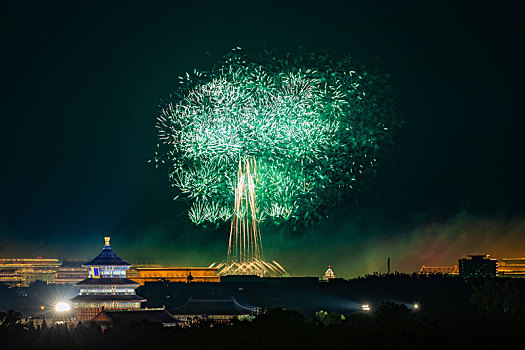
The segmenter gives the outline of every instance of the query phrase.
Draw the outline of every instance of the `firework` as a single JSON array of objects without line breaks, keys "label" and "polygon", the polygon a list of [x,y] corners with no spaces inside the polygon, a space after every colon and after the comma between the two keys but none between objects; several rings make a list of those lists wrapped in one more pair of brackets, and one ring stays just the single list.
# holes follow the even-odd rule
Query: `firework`
[{"label": "firework", "polygon": [[[353,65],[351,60],[332,61],[325,54],[300,54],[281,57],[271,51],[256,57],[247,57],[235,50],[208,72],[195,71],[180,78],[179,87],[166,105],[158,119],[159,136],[162,143],[154,161],[166,163],[170,166],[169,180],[190,203],[189,217],[197,225],[209,222],[232,221],[232,227],[243,222],[240,217],[249,214],[252,221],[258,223],[269,219],[275,222],[311,223],[323,216],[324,210],[338,203],[342,196],[357,185],[360,178],[374,168],[377,154],[388,139],[393,125],[393,110],[384,78]],[[249,191],[256,206],[239,206],[239,163],[245,176],[250,176],[250,169],[256,169],[256,180],[249,184]],[[250,248],[253,255],[257,249],[256,245]]]}]

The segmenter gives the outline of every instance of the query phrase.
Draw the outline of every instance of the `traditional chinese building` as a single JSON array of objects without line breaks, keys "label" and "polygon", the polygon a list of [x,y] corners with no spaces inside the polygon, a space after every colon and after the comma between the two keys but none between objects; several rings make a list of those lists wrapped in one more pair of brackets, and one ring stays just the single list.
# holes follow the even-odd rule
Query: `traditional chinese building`
[{"label": "traditional chinese building", "polygon": [[89,262],[82,266],[89,268],[89,278],[79,282],[75,285],[80,289],[79,295],[70,300],[74,305],[75,314],[78,321],[84,321],[91,320],[103,310],[129,310],[140,309],[141,303],[147,300],[137,295],[135,290],[140,284],[126,277],[126,271],[132,265],[118,257],[112,250],[110,244],[110,237],[105,237],[105,244],[103,250],[99,255]]},{"label": "traditional chinese building", "polygon": [[104,330],[107,329],[116,324],[127,325],[132,322],[137,322],[139,323],[145,321],[152,323],[157,323],[161,324],[165,327],[170,327],[182,324],[184,324],[184,321],[175,318],[163,308],[155,308],[153,309],[127,310],[113,310],[111,311],[103,310],[95,317],[92,320]]},{"label": "traditional chinese building", "polygon": [[188,283],[203,282],[220,282],[221,277],[217,275],[218,268],[192,267],[140,267],[128,274],[135,281],[143,285],[147,282],[154,282],[163,281]]},{"label": "traditional chinese building", "polygon": [[89,269],[83,266],[87,261],[82,261],[68,260],[70,261],[65,261],[58,267],[56,271],[55,284],[75,284],[89,277]]},{"label": "traditional chinese building", "polygon": [[254,317],[262,310],[258,307],[249,307],[241,304],[233,297],[226,299],[199,299],[189,298],[187,302],[172,311],[172,315],[177,319],[183,321],[188,325],[198,322],[200,320],[209,320],[223,324],[230,324],[235,319],[240,320]]}]

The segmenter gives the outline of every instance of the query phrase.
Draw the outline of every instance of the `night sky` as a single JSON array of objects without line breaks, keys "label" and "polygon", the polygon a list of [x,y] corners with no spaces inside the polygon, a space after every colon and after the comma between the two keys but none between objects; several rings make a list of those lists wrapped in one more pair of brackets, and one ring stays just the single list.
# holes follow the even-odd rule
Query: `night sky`
[{"label": "night sky", "polygon": [[101,250],[104,235],[112,236],[113,249],[130,261],[203,266],[226,258],[227,224],[217,229],[193,227],[185,213],[186,204],[171,200],[177,194],[169,187],[167,169],[157,169],[146,162],[153,157],[157,142],[155,124],[161,98],[166,98],[176,85],[177,77],[195,68],[205,70],[236,46],[251,54],[269,47],[285,52],[299,49],[326,50],[334,57],[352,56],[366,63],[379,59],[381,72],[390,74],[397,91],[400,118],[404,127],[394,136],[395,144],[384,152],[377,176],[368,179],[319,225],[294,231],[279,227],[267,227],[263,237],[266,255],[283,263],[293,275],[321,275],[328,264],[333,264],[335,273],[347,277],[386,269],[386,257],[391,256],[393,268],[411,272],[423,264],[453,265],[462,254],[487,253],[497,257],[525,256],[525,186],[523,180],[524,123],[522,98],[524,91],[522,9],[508,4],[445,4],[441,1],[249,1],[123,2],[49,2],[13,1],[0,4],[2,116],[0,211],[0,256],[93,257]]}]

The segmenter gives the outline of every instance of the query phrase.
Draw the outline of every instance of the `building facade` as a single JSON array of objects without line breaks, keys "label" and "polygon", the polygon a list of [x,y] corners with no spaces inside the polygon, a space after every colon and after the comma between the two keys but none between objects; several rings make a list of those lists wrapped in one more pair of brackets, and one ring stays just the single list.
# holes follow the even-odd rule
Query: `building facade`
[{"label": "building facade", "polygon": [[82,266],[89,268],[89,277],[75,284],[80,290],[79,295],[71,299],[74,306],[75,314],[78,321],[84,321],[91,320],[103,310],[129,310],[140,309],[141,303],[147,300],[137,295],[135,290],[140,284],[127,278],[126,272],[132,265],[117,256],[112,250],[110,244],[110,237],[105,237],[105,244],[101,253],[95,258]]}]

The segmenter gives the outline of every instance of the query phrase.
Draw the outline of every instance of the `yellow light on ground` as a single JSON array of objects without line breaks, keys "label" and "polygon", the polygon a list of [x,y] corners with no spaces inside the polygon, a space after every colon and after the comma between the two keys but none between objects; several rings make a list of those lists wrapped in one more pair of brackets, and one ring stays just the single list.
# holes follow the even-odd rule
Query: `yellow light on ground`
[{"label": "yellow light on ground", "polygon": [[71,308],[69,304],[68,303],[60,302],[58,303],[57,303],[55,308],[57,312],[62,312],[69,311]]}]

